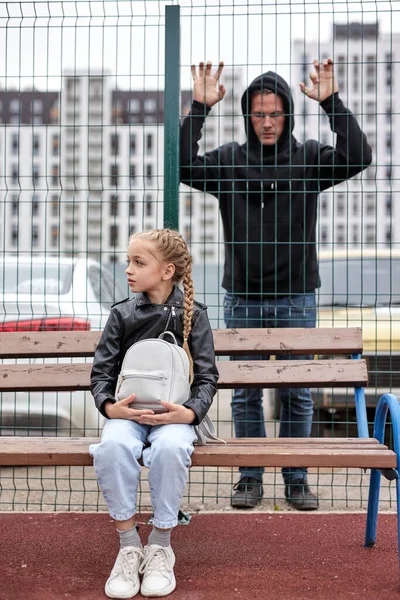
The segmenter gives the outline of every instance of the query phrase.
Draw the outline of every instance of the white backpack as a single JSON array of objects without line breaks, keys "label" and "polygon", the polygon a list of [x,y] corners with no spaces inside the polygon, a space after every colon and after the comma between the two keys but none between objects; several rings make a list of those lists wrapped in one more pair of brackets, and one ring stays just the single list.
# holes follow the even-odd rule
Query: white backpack
[{"label": "white backpack", "polygon": [[[129,348],[124,357],[116,388],[115,396],[118,401],[134,393],[137,397],[131,407],[138,409],[149,409],[157,413],[167,412],[161,404],[161,400],[165,400],[171,403],[182,404],[186,402],[190,395],[190,378],[189,360],[185,350],[178,345],[174,333],[165,330],[158,338],[151,338],[138,341]],[[207,439],[224,442],[216,437],[215,426],[207,415],[200,424],[195,428],[199,444],[205,444]],[[166,335],[172,336],[173,344],[162,339]]]}]

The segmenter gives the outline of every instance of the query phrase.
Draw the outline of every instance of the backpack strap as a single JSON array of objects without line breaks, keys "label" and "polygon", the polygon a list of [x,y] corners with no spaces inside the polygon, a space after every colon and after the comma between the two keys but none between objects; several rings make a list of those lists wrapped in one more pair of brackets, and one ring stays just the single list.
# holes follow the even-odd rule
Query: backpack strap
[{"label": "backpack strap", "polygon": [[170,331],[163,331],[158,337],[158,339],[163,339],[165,335],[170,335],[173,339],[174,344],[177,345],[178,345],[175,335]]},{"label": "backpack strap", "polygon": [[195,430],[198,438],[197,443],[201,445],[206,444],[207,440],[212,440],[221,443],[226,444],[226,441],[221,439],[216,436],[216,432],[214,424],[211,419],[207,414],[203,420],[198,424],[200,425],[195,426]]}]

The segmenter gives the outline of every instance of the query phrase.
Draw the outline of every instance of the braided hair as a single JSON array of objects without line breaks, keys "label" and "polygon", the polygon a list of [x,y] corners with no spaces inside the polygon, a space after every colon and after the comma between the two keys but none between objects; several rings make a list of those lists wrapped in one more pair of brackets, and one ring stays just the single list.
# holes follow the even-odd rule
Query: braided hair
[{"label": "braided hair", "polygon": [[184,290],[183,334],[184,341],[183,348],[188,355],[190,367],[190,381],[192,384],[193,378],[193,362],[189,348],[188,342],[188,338],[191,331],[192,323],[194,300],[194,287],[192,277],[192,258],[186,243],[178,231],[167,229],[157,229],[153,230],[147,230],[133,234],[130,239],[145,239],[154,243],[157,252],[166,263],[172,263],[175,267],[175,272],[172,278],[172,282],[182,282]]}]

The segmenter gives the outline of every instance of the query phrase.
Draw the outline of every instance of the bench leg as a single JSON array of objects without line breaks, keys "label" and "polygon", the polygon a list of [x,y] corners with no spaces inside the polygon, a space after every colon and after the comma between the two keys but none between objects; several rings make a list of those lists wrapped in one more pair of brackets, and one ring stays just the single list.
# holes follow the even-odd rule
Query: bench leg
[{"label": "bench leg", "polygon": [[[394,445],[394,451],[397,456],[397,465],[394,471],[396,475],[396,492],[397,514],[397,528],[399,557],[400,559],[400,487],[399,474],[400,430],[400,407],[398,399],[392,394],[384,394],[379,400],[376,410],[373,435],[382,445],[384,442],[384,434],[388,409],[390,412],[392,421]],[[364,546],[371,547],[376,543],[376,534],[378,513],[381,473],[376,469],[372,469],[371,472],[368,504],[365,543]]]},{"label": "bench leg", "polygon": [[376,541],[376,535],[378,515],[379,500],[380,488],[381,474],[376,468],[371,470],[370,480],[366,528],[366,533],[364,545],[367,547],[371,547],[375,545]]}]

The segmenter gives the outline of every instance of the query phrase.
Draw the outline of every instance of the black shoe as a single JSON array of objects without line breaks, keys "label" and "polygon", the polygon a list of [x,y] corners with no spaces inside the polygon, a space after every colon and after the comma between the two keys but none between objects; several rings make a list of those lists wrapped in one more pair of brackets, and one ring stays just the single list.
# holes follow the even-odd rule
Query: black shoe
[{"label": "black shoe", "polygon": [[234,508],[253,508],[259,504],[263,496],[263,487],[261,482],[255,478],[246,476],[241,478],[239,482],[234,485],[233,489],[235,492],[231,499],[231,506]]},{"label": "black shoe", "polygon": [[285,485],[285,496],[288,503],[294,508],[298,510],[309,511],[318,509],[318,505],[319,505],[317,496],[312,493],[308,485],[309,484],[298,483],[294,483]]}]

